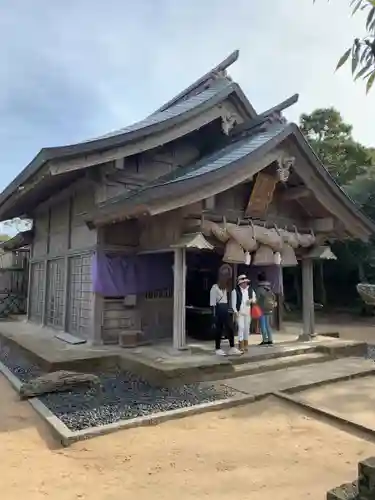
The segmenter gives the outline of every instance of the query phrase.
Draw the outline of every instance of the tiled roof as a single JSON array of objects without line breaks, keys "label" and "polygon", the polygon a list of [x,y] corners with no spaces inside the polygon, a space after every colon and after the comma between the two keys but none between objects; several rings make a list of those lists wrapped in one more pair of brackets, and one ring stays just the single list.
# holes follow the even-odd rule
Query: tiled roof
[{"label": "tiled roof", "polygon": [[125,134],[143,129],[156,124],[164,122],[167,120],[183,114],[203,104],[230,87],[234,84],[226,79],[218,79],[206,90],[198,94],[184,100],[163,111],[157,112],[146,118],[138,122],[132,124],[124,128],[105,134],[101,136],[82,141],[82,143],[90,142]]},{"label": "tiled roof", "polygon": [[129,193],[119,195],[101,204],[102,208],[111,206],[126,200],[134,200],[143,193],[157,187],[166,186],[171,185],[172,189],[174,183],[185,181],[207,174],[217,171],[244,158],[258,149],[264,146],[287,128],[289,124],[279,124],[273,126],[267,130],[260,131],[232,143],[210,155],[203,158],[186,166],[177,168],[172,172],[160,177],[149,183]]},{"label": "tiled roof", "polygon": [[245,157],[259,148],[275,137],[285,129],[289,125],[285,124],[281,124],[267,130],[256,133],[237,142],[231,144],[208,157],[202,159],[194,164],[176,170],[175,173],[168,178],[165,177],[161,185],[170,184],[209,173],[217,170],[241,159]]}]

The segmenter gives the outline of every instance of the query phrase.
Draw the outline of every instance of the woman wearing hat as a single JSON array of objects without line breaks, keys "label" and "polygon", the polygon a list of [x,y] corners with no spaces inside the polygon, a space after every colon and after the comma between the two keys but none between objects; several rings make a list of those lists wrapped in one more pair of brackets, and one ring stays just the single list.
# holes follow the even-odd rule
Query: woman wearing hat
[{"label": "woman wearing hat", "polygon": [[243,274],[237,277],[237,287],[232,291],[231,298],[231,303],[235,318],[238,328],[239,350],[244,351],[248,351],[248,344],[251,320],[251,305],[256,303],[256,296],[254,291],[250,286],[250,280]]}]

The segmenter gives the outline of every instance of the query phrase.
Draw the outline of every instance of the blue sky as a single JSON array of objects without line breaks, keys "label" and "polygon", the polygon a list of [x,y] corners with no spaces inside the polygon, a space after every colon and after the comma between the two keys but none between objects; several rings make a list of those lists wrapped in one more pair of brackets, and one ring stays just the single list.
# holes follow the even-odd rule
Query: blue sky
[{"label": "blue sky", "polygon": [[334,73],[336,62],[355,36],[364,34],[361,17],[350,18],[349,0],[318,0],[314,7],[311,0],[191,0],[184,2],[173,0],[28,0],[0,0],[0,43],[2,58],[0,70],[0,191],[4,188],[43,147],[72,143],[116,129],[139,119],[151,112],[236,49],[240,49],[240,59],[230,70],[232,77],[239,82],[257,110],[262,111],[296,92],[300,92],[300,101],[288,114],[288,119],[297,120],[300,113],[312,111],[315,107],[336,106],[353,126],[356,139],[368,144],[374,144],[375,90],[366,98],[364,86],[352,82],[349,70]]}]

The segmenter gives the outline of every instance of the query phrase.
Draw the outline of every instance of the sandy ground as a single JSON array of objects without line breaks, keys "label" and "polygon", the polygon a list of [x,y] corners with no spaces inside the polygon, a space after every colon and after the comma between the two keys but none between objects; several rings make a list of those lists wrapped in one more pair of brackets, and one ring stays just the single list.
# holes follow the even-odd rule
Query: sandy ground
[{"label": "sandy ground", "polygon": [[[333,411],[343,417],[369,427],[375,429],[375,395],[374,391],[375,381],[375,376],[369,376],[364,378],[360,378],[349,381],[332,384],[323,387],[313,388],[298,394],[302,398],[315,406]],[[375,449],[373,454],[375,455]]]},{"label": "sandy ground", "polygon": [[65,500],[81,499],[116,500],[124,498],[178,500],[202,498],[217,499],[297,500],[310,499],[324,499],[326,490],[354,478],[358,460],[374,455],[374,445],[304,416],[276,402],[261,402],[241,408],[192,417],[154,427],[134,429],[79,443],[67,449],[57,447],[44,426],[28,404],[20,401],[4,379],[0,379],[0,446],[1,500],[13,500],[17,498]]}]

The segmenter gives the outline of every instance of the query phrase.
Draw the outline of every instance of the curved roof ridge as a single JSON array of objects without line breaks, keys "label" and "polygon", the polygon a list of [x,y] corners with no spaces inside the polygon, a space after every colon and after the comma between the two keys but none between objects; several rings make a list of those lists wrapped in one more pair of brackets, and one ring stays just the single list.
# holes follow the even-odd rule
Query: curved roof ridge
[{"label": "curved roof ridge", "polygon": [[188,98],[190,93],[193,92],[206,82],[213,78],[216,74],[220,73],[225,72],[228,67],[238,60],[239,56],[239,50],[235,50],[226,58],[213,68],[175,96],[155,111],[151,116],[158,113],[166,110],[170,108],[185,99]]},{"label": "curved roof ridge", "polygon": [[215,95],[232,84],[229,80],[218,79],[209,88],[198,94],[192,96],[181,102],[176,103],[175,105],[165,110],[157,112],[139,121],[133,123],[123,128],[115,130],[97,137],[85,140],[76,144],[83,144],[109,138],[114,136],[126,134],[133,131],[148,127],[154,124],[162,122],[168,119],[192,109]]},{"label": "curved roof ridge", "polygon": [[203,92],[187,99],[164,111],[159,112],[140,121],[132,124],[126,127],[101,136],[73,144],[54,147],[43,148],[34,158],[0,194],[0,204],[18,188],[21,184],[25,182],[41,168],[47,161],[72,155],[79,154],[85,154],[95,149],[116,147],[124,142],[138,139],[158,129],[168,122],[182,121],[185,115],[192,116],[199,114],[202,108],[206,109],[212,105],[218,104],[237,88],[234,83],[224,79],[218,79],[213,85]]}]

